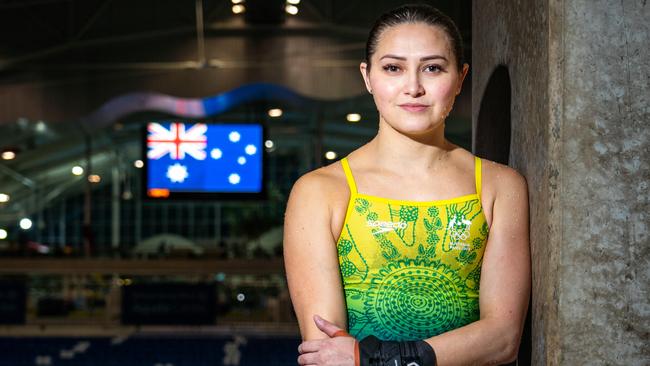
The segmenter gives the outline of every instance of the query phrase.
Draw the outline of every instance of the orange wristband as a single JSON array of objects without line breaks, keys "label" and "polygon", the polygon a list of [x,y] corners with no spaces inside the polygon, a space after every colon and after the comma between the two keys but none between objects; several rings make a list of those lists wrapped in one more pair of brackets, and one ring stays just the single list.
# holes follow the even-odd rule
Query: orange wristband
[{"label": "orange wristband", "polygon": [[353,337],[346,331],[341,329],[341,330],[338,331],[334,333],[333,337]]},{"label": "orange wristband", "polygon": [[360,357],[359,346],[359,342],[355,340],[354,353],[354,358],[355,366],[360,366]]}]

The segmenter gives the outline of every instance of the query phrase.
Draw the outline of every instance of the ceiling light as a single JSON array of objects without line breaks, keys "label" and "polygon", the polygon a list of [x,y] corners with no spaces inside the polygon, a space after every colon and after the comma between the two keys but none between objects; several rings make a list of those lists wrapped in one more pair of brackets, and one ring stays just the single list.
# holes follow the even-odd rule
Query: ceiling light
[{"label": "ceiling light", "polygon": [[300,0],[288,0],[286,1],[288,4],[297,5],[300,3]]},{"label": "ceiling light", "polygon": [[3,160],[11,160],[15,158],[16,157],[16,153],[14,151],[8,150],[3,152],[2,152],[1,156]]},{"label": "ceiling light", "polygon": [[275,118],[279,117],[283,115],[283,111],[282,110],[278,108],[273,108],[275,109],[271,109],[268,111],[268,115]]},{"label": "ceiling light", "polygon": [[232,0],[230,1],[234,4],[240,4],[244,2],[244,0]]},{"label": "ceiling light", "polygon": [[235,14],[240,14],[245,12],[245,6],[243,5],[233,5],[232,8],[232,12]]},{"label": "ceiling light", "polygon": [[74,166],[71,171],[73,175],[78,176],[82,175],[84,173],[84,169],[80,166]]},{"label": "ceiling light", "polygon": [[347,114],[346,118],[348,122],[359,122],[361,119],[361,115],[357,113],[349,113],[351,114]]},{"label": "ceiling light", "polygon": [[333,160],[336,159],[337,155],[337,153],[333,151],[329,151],[325,153],[325,158],[329,160]]},{"label": "ceiling light", "polygon": [[0,229],[0,240],[5,239],[7,238],[8,234],[8,232],[4,229]]},{"label": "ceiling light", "polygon": [[272,149],[274,146],[274,142],[271,140],[266,140],[264,144],[267,149]]},{"label": "ceiling light", "polygon": [[141,160],[138,160],[134,161],[134,166],[137,168],[143,168],[144,164],[145,163]]},{"label": "ceiling light", "polygon": [[100,176],[96,174],[93,174],[88,176],[88,181],[92,183],[99,183],[101,181],[101,177]]},{"label": "ceiling light", "polygon": [[46,124],[42,121],[38,121],[36,125],[35,126],[35,130],[40,133],[45,132],[47,128]]},{"label": "ceiling light", "polygon": [[4,203],[9,201],[10,200],[10,196],[6,194],[2,193],[0,193],[0,203]]},{"label": "ceiling light", "polygon": [[298,7],[297,7],[294,5],[292,5],[288,4],[287,6],[286,4],[285,10],[288,14],[295,15],[298,13]]},{"label": "ceiling light", "polygon": [[19,221],[19,226],[24,230],[29,230],[32,226],[32,221],[28,218],[24,218]]}]

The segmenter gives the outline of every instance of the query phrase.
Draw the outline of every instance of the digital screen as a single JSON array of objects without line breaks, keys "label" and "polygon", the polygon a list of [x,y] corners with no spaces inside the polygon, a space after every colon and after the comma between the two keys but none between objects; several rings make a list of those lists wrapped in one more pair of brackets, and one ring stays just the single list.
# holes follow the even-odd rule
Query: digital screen
[{"label": "digital screen", "polygon": [[263,127],[259,124],[218,124],[167,122],[149,122],[146,127],[146,171],[145,188],[149,197],[156,198],[165,198],[180,194],[214,193],[219,194],[261,194],[263,189]]}]

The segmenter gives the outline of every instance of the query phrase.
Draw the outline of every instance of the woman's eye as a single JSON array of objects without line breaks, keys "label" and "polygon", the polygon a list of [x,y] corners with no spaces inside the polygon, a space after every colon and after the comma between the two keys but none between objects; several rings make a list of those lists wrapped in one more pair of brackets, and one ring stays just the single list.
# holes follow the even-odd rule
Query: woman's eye
[{"label": "woman's eye", "polygon": [[394,65],[386,65],[382,68],[386,71],[391,72],[397,72],[401,69],[398,66]]},{"label": "woman's eye", "polygon": [[443,71],[441,67],[437,65],[429,65],[425,67],[425,71],[427,72],[431,72],[436,73],[442,71]]}]

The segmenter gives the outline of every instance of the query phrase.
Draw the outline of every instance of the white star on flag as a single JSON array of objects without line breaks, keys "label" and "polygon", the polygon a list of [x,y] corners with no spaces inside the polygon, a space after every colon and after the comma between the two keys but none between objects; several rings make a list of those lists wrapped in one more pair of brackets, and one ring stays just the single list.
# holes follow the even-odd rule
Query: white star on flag
[{"label": "white star on flag", "polygon": [[229,135],[229,140],[234,143],[240,141],[241,137],[240,133],[236,131],[231,131]]},{"label": "white star on flag", "polygon": [[256,153],[257,149],[254,145],[250,144],[246,146],[245,149],[246,154],[250,155],[254,155]]},{"label": "white star on flag", "polygon": [[186,167],[178,163],[175,164],[168,167],[166,176],[170,179],[171,182],[176,183],[182,183],[189,175]]},{"label": "white star on flag", "polygon": [[234,173],[230,175],[228,178],[230,184],[231,183],[233,185],[239,184],[241,180],[241,178],[238,174]]},{"label": "white star on flag", "polygon": [[220,159],[223,155],[222,151],[220,149],[216,148],[215,148],[211,150],[211,157],[216,160]]}]

